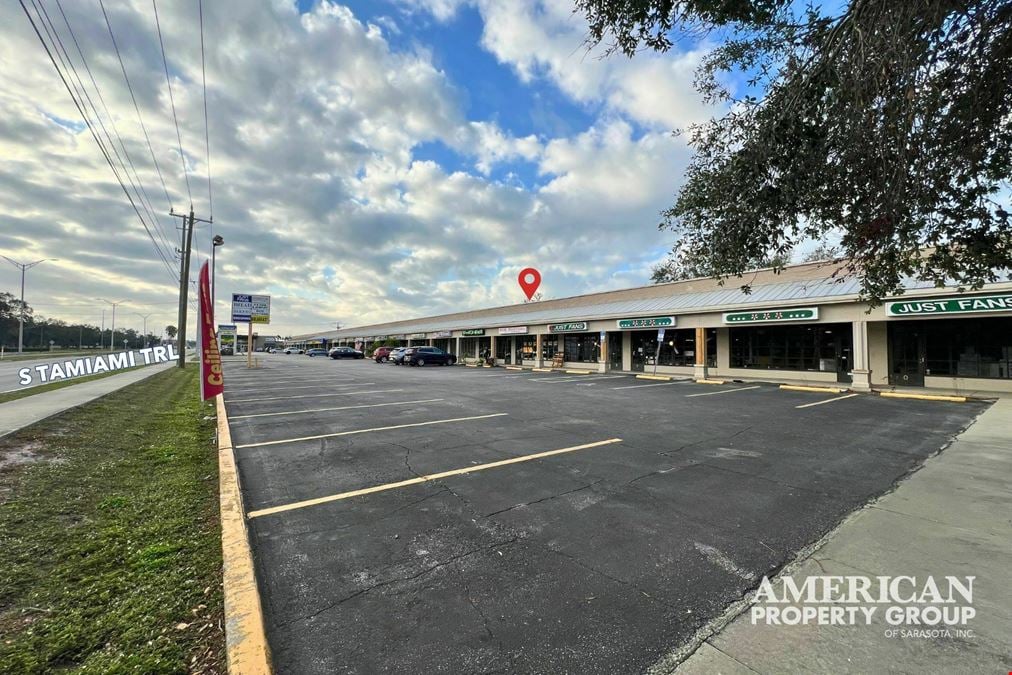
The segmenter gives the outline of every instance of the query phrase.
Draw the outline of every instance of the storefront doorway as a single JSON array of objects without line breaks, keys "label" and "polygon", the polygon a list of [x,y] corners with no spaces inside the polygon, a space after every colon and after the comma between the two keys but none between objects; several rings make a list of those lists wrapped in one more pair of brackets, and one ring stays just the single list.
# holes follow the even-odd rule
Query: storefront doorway
[{"label": "storefront doorway", "polygon": [[607,334],[608,356],[607,362],[609,370],[622,370],[623,364],[623,333],[619,332],[610,332]]},{"label": "storefront doorway", "polygon": [[894,324],[889,326],[889,354],[890,366],[889,383],[893,385],[908,386],[924,386],[926,355],[926,333],[916,324]]},{"label": "storefront doorway", "polygon": [[500,336],[496,338],[496,352],[495,357],[499,363],[512,364],[513,362],[513,338],[510,336]]}]

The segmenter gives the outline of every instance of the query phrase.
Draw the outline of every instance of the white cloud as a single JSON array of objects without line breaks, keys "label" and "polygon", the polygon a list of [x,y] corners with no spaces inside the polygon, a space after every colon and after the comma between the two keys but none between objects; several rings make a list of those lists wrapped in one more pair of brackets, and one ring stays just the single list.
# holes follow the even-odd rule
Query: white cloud
[{"label": "white cloud", "polygon": [[[550,77],[579,101],[600,101],[610,111],[591,128],[571,138],[516,137],[489,120],[468,120],[461,99],[461,82],[450,82],[424,49],[393,50],[379,27],[361,22],[345,7],[324,2],[300,16],[289,2],[253,3],[235,1],[206,3],[208,103],[215,194],[213,227],[198,228],[194,263],[205,260],[211,233],[223,234],[227,243],[218,252],[217,294],[269,291],[275,295],[273,332],[284,334],[414,316],[519,301],[515,278],[521,266],[536,265],[545,273],[544,293],[554,297],[646,280],[641,271],[666,243],[654,227],[658,212],[669,203],[687,154],[683,143],[661,130],[638,135],[625,118],[641,121],[696,115],[694,104],[640,83],[624,99],[617,72],[630,66],[587,60],[570,44],[580,32],[559,5],[505,12],[483,5],[487,44],[505,62],[527,77]],[[0,168],[0,251],[18,259],[61,258],[32,270],[27,299],[46,315],[72,305],[98,322],[101,297],[128,298],[124,316],[158,310],[152,322],[174,323],[174,287],[88,132],[75,133],[52,119],[80,119],[17,4],[0,7],[6,38],[0,45],[0,153],[6,160]],[[110,14],[174,207],[189,207],[149,5],[110,5]],[[78,3],[64,5],[173,249],[178,235],[153,167],[100,14]],[[207,216],[199,51],[192,32],[170,31],[165,35],[195,209]],[[418,145],[436,140],[474,160],[474,171],[453,171],[413,156]],[[531,162],[544,182],[538,189],[491,180],[491,169],[502,162]],[[166,2],[162,27],[193,24],[195,8]],[[682,60],[647,61],[655,76],[681,77]],[[445,1],[432,10],[438,20],[449,21],[459,3]],[[0,284],[12,289],[16,270],[10,266]]]},{"label": "white cloud", "polygon": [[479,0],[478,4],[485,22],[482,44],[502,62],[513,67],[520,78],[526,82],[544,76],[571,98],[582,103],[603,103],[609,108],[643,124],[659,128],[676,129],[707,120],[712,112],[693,88],[694,71],[705,53],[703,49],[683,52],[674,50],[664,55],[646,51],[630,59],[620,55],[604,58],[599,49],[588,53],[586,45],[587,25],[569,0],[521,0],[505,3],[494,0]]}]

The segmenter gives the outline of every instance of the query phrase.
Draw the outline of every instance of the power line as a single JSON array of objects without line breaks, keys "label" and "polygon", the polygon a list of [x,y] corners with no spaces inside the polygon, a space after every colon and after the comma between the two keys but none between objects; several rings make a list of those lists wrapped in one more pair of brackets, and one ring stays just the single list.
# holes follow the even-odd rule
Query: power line
[{"label": "power line", "polygon": [[[125,156],[133,172],[137,185],[134,185],[132,178],[130,181],[136,192],[139,184],[140,192],[143,196],[142,202],[145,206],[149,219],[159,226],[158,230],[170,258],[173,249],[166,236],[165,227],[156,217],[149,197],[125,144],[116,124],[115,119],[106,103],[99,86],[92,72],[74,31],[62,7],[60,0],[56,0],[57,5],[84,67],[95,90],[97,96],[108,118]],[[67,60],[96,118],[109,140],[110,144],[122,165],[122,160],[109,134],[95,105],[62,42],[56,29],[45,8],[43,0],[39,0],[39,4]],[[141,120],[141,126],[146,139],[148,134]],[[161,174],[156,160],[155,167],[161,180]],[[130,176],[124,164],[124,170],[129,180]],[[107,26],[111,32],[111,28],[107,21]],[[148,140],[149,150],[151,146],[150,140]],[[128,78],[126,85],[130,86]],[[153,149],[151,158],[154,159]],[[162,183],[164,190],[164,181]]]},{"label": "power line", "polygon": [[[129,80],[126,74],[124,66],[117,47],[116,51],[137,115],[148,148],[168,205],[171,210],[172,204],[164,178],[154,152],[153,147],[141,114]],[[100,89],[92,73],[75,34],[63,9],[61,0],[56,0],[56,3],[91,81],[106,112],[112,118],[101,94]],[[115,47],[115,40],[107,20],[108,27]]]},{"label": "power line", "polygon": [[186,163],[181,141],[181,136],[175,108],[167,62],[157,9],[156,0],[152,0],[157,31],[165,73],[171,109],[177,137],[177,141],[188,195],[191,207],[192,208],[193,201],[186,167]]},{"label": "power line", "polygon": [[[78,97],[83,96],[91,108],[108,142],[130,184],[146,212],[150,221],[154,224],[158,223],[150,204],[146,191],[117,127],[114,119],[106,106],[106,111],[127,161],[133,170],[133,178],[128,170],[92,99],[64,45],[44,5],[43,0],[32,0],[33,6],[48,37],[56,50],[56,54],[65,70],[72,72],[80,88],[70,81]],[[166,251],[171,254],[172,247],[166,243]],[[164,232],[159,230],[160,235],[165,242]],[[96,86],[96,93],[101,97],[100,89]],[[170,272],[172,266],[167,266]],[[159,255],[164,258],[164,253]]]},{"label": "power line", "polygon": [[[20,5],[53,65],[79,113],[84,121],[116,179],[155,247],[156,251],[172,276],[176,280],[171,268],[142,214],[116,169],[108,152],[100,139],[90,119],[83,109],[81,103],[57,62],[57,60],[38,27],[35,19],[29,11],[23,0],[19,0]],[[39,16],[39,22],[43,19],[36,6],[36,12]]]},{"label": "power line", "polygon": [[211,169],[207,101],[204,37],[202,0],[198,0],[198,6],[200,30],[201,63],[204,118],[205,126],[205,137],[206,161],[208,184],[209,212],[209,219],[213,221],[213,205],[211,175]]}]

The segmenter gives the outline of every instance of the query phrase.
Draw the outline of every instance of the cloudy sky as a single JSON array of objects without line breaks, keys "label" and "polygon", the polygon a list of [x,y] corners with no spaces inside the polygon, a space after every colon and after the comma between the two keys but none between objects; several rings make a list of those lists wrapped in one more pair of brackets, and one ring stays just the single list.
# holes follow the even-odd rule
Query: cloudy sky
[{"label": "cloudy sky", "polygon": [[[152,147],[149,151],[98,0],[34,0],[46,9],[109,134],[119,133],[144,192],[138,205],[167,257],[178,242],[177,220],[166,215],[168,209],[187,210],[191,200],[197,215],[216,222],[196,229],[193,270],[207,258],[212,233],[226,238],[217,262],[218,321],[227,321],[225,298],[234,291],[272,294],[272,333],[284,335],[518,302],[517,272],[528,265],[541,269],[546,298],[649,283],[649,268],[670,249],[672,234],[657,231],[658,213],[671,203],[690,152],[670,131],[710,117],[690,83],[705,46],[684,43],[668,54],[604,58],[583,48],[587,28],[568,0],[365,0],[346,2],[212,0],[204,5],[208,122],[213,203],[208,196],[197,0],[162,0],[158,6],[183,151],[180,157],[151,0],[104,0],[106,10]],[[59,258],[29,271],[26,300],[45,316],[98,323],[106,300],[127,300],[116,318],[141,328],[139,314],[153,314],[148,327],[175,323],[176,284],[107,164],[18,3],[0,5],[4,37],[0,45],[0,252],[16,259]],[[18,291],[19,272],[7,263],[0,271],[0,290]],[[99,88],[94,88],[77,51],[78,45]]]}]

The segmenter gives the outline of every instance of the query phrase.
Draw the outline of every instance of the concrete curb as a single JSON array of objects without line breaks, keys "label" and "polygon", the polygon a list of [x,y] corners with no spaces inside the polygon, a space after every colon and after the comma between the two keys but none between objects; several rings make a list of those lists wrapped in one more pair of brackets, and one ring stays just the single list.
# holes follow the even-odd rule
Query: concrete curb
[{"label": "concrete curb", "polygon": [[911,399],[956,402],[966,402],[969,398],[965,396],[952,396],[942,395],[920,394],[908,393],[886,392],[881,392],[878,396],[889,398]]},{"label": "concrete curb", "polygon": [[522,367],[516,366],[505,366],[505,369],[508,370],[522,371],[523,369]]},{"label": "concrete curb", "polygon": [[830,393],[844,393],[850,390],[845,388],[833,387],[820,387],[816,386],[794,385],[781,384],[779,388],[782,390],[809,392]]},{"label": "concrete curb", "polygon": [[552,372],[554,371],[550,368],[540,368],[536,367],[532,369],[532,372]]},{"label": "concrete curb", "polygon": [[668,376],[657,375],[637,374],[636,379],[654,380],[665,381],[670,381],[672,378]]},{"label": "concrete curb", "polygon": [[571,374],[585,374],[587,375],[592,374],[597,371],[586,370],[574,369],[568,369],[564,372]]},{"label": "concrete curb", "polygon": [[264,620],[242,504],[240,483],[235,461],[228,421],[222,394],[216,397],[218,436],[223,564],[224,605],[227,666],[229,672],[244,675],[268,675],[272,673],[269,648],[265,636]]},{"label": "concrete curb", "polygon": [[698,384],[705,384],[720,385],[725,384],[725,380],[707,379],[698,379],[694,381]]}]

